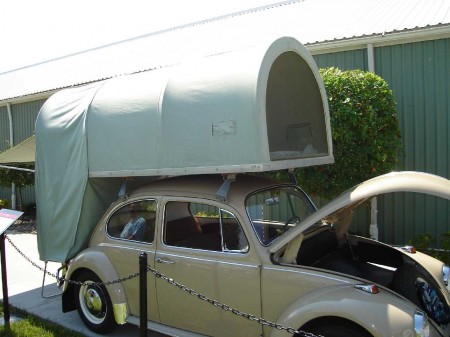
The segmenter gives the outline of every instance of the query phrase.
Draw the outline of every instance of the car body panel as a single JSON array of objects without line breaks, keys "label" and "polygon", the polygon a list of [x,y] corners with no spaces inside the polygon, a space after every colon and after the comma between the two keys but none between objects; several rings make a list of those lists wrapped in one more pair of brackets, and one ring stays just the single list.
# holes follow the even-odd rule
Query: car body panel
[{"label": "car body panel", "polygon": [[[267,319],[275,321],[284,326],[290,326],[296,328],[300,327],[311,320],[321,317],[339,317],[357,323],[373,334],[381,333],[380,336],[384,336],[393,331],[406,335],[411,328],[411,316],[414,312],[409,303],[397,296],[393,297],[391,292],[382,289],[379,294],[370,294],[357,289],[353,286],[359,284],[367,284],[365,280],[351,279],[344,275],[336,273],[332,274],[321,269],[284,266],[270,266],[263,268],[262,276],[262,298],[264,315]],[[377,316],[372,313],[377,312],[386,312],[389,311],[389,315]],[[371,311],[367,310],[367,306],[370,301]],[[283,290],[279,291],[279,284],[282,284]],[[292,302],[293,297],[297,300]]]},{"label": "car body panel", "polygon": [[[167,275],[188,287],[195,289],[201,289],[201,294],[220,303],[259,315],[261,311],[260,292],[260,263],[253,252],[237,253],[217,252],[179,247],[175,247],[164,244],[162,235],[160,234],[156,259],[156,267],[162,274]],[[196,331],[202,334],[220,336],[235,336],[240,334],[251,335],[261,335],[262,327],[232,314],[218,307],[214,307],[206,301],[202,301],[186,292],[182,293],[178,288],[163,280],[157,280],[156,285],[159,302],[159,309],[162,324],[173,326],[185,330]],[[169,202],[201,202],[213,206],[220,206],[221,204],[213,201],[198,198],[176,197],[163,197],[162,206]],[[179,316],[184,317],[183,324],[180,324]],[[208,317],[208,320],[200,319],[198,317]],[[235,212],[232,208],[228,207],[228,211]],[[244,298],[241,294],[246,294]]]},{"label": "car body panel", "polygon": [[[446,289],[447,287],[444,282],[442,277],[443,273],[443,269],[444,264],[440,261],[435,259],[430,256],[420,252],[411,253],[405,252],[405,250],[401,248],[396,248],[399,250],[410,258],[419,264],[417,265],[426,266],[426,270],[429,274],[433,276],[434,280],[438,283],[441,289]],[[450,293],[442,291],[445,299],[446,299],[447,305],[450,305]]]},{"label": "car body panel", "polygon": [[[69,269],[64,277],[68,280],[77,280],[77,275],[84,270],[90,270],[96,273],[101,280],[117,280],[119,277],[111,261],[99,248],[88,248],[82,252],[75,258],[71,261]],[[109,293],[113,304],[121,304],[126,303],[127,307],[126,311],[129,315],[129,310],[127,297],[122,283],[117,283],[106,286]],[[65,294],[72,289],[73,284],[68,282],[64,282],[63,290]]]},{"label": "car body panel", "polygon": [[[118,278],[124,278],[130,275],[134,275],[139,269],[139,257],[144,251],[147,255],[147,264],[154,267],[154,259],[155,255],[154,251],[150,250],[144,245],[137,244],[135,247],[126,247],[126,248],[114,246],[102,246],[103,253],[111,260],[115,261]],[[156,280],[155,276],[151,273],[147,273],[147,287],[148,299],[147,303],[148,307],[147,310],[149,319],[156,322],[160,321],[157,301],[155,296],[156,292],[156,288],[155,284]],[[127,298],[138,298],[140,290],[139,285],[139,277],[134,278],[121,282]],[[135,315],[139,315],[139,301],[129,301],[129,313]],[[122,267],[117,268],[118,264]]]}]

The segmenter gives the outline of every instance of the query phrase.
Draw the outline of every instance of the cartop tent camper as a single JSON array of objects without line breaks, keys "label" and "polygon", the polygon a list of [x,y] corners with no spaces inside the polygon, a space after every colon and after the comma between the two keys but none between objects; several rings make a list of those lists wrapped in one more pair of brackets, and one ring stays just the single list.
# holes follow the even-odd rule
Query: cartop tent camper
[{"label": "cartop tent camper", "polygon": [[325,89],[313,59],[306,49],[294,38],[282,37],[268,42],[187,61],[178,65],[110,79],[84,86],[63,90],[50,97],[41,109],[36,122],[36,179],[39,253],[42,260],[61,262],[68,260],[86,246],[92,230],[109,204],[115,199],[125,176],[131,183],[139,177],[154,177],[199,174],[224,174],[288,169],[333,162],[329,114]]}]

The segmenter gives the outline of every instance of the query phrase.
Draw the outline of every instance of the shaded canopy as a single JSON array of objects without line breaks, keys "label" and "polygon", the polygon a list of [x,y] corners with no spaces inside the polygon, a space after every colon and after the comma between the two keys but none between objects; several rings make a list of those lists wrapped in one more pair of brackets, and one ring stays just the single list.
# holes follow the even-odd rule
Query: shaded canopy
[{"label": "shaded canopy", "polygon": [[29,164],[35,162],[35,153],[36,151],[35,138],[36,137],[32,136],[19,144],[11,148],[0,154],[0,164],[15,164],[20,163]]}]

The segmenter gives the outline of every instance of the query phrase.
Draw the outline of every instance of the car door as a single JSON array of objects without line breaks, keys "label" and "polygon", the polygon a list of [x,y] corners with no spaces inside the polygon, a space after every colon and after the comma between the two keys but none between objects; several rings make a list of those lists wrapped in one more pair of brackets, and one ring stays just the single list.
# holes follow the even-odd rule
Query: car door
[{"label": "car door", "polygon": [[[261,313],[260,284],[260,263],[251,250],[245,233],[242,228],[241,223],[232,210],[227,210],[217,202],[194,199],[166,198],[163,203],[165,207],[162,233],[158,238],[155,268],[168,277],[201,295],[184,290],[161,278],[156,281],[157,296],[161,323],[178,328],[212,336],[260,336],[263,328],[257,323],[239,316],[231,312],[232,308],[260,317]],[[203,296],[226,305],[228,310],[224,310],[219,304],[215,305],[199,298]]]}]

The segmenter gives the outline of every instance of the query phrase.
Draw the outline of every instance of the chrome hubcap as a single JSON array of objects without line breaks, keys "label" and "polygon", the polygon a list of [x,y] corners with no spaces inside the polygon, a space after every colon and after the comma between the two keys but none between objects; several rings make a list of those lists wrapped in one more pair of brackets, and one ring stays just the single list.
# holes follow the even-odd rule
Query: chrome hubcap
[{"label": "chrome hubcap", "polygon": [[96,316],[99,316],[102,312],[102,300],[99,294],[96,289],[90,288],[89,287],[86,292],[84,297],[87,309],[88,309],[90,313]]},{"label": "chrome hubcap", "polygon": [[86,319],[95,324],[101,324],[104,320],[106,316],[106,305],[104,295],[101,288],[90,282],[81,286],[79,294],[80,305]]}]

